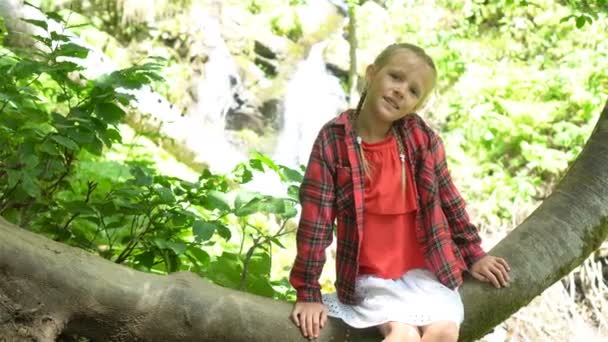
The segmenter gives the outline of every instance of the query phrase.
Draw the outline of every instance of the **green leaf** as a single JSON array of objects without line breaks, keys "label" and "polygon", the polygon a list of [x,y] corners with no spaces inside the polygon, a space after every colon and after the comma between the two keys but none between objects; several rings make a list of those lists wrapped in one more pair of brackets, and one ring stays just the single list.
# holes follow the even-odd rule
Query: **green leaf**
[{"label": "green leaf", "polygon": [[101,103],[96,106],[95,111],[96,115],[100,118],[102,118],[111,124],[115,124],[121,122],[125,116],[125,112],[121,108],[116,105],[112,103]]},{"label": "green leaf", "polygon": [[191,246],[188,248],[188,252],[199,262],[201,267],[207,267],[210,261],[210,257],[208,253],[197,247]]},{"label": "green leaf", "polygon": [[[65,23],[64,19],[63,18],[58,12],[53,11],[51,12],[46,12],[45,14],[47,17],[56,21],[59,23]],[[52,33],[54,33],[53,31]]]},{"label": "green leaf", "polygon": [[260,211],[260,208],[262,200],[261,198],[255,198],[235,210],[235,215],[239,217],[242,217],[250,215]]},{"label": "green leaf", "polygon": [[263,165],[263,163],[258,159],[251,159],[249,162],[249,164],[252,168],[261,172],[263,172],[265,171]]},{"label": "green leaf", "polygon": [[70,41],[70,37],[66,36],[67,35],[60,34],[54,31],[53,30],[50,34],[52,40],[57,41],[69,42]]},{"label": "green leaf", "polygon": [[[75,63],[68,61],[62,61],[53,65],[51,71],[56,71],[60,72],[67,73],[74,71],[78,71],[83,70],[85,68]],[[79,76],[83,77],[80,73]]]},{"label": "green leaf", "polygon": [[59,47],[55,52],[56,55],[61,56],[71,57],[83,59],[87,57],[90,50],[74,43],[67,43],[59,46]]},{"label": "green leaf", "polygon": [[266,213],[282,214],[286,212],[285,200],[280,198],[276,198],[272,196],[263,196],[254,198],[244,205],[236,209],[235,215],[241,217],[250,215],[257,212]]},{"label": "green leaf", "polygon": [[116,221],[118,222],[112,222],[106,225],[105,224],[105,229],[108,230],[116,229],[118,228],[122,228],[124,225],[124,223],[120,221]]},{"label": "green leaf", "polygon": [[166,242],[166,246],[172,250],[176,255],[180,255],[184,253],[187,249],[187,245],[181,242],[174,242],[168,241],[170,242]]},{"label": "green leaf", "polygon": [[47,71],[51,68],[50,67],[40,62],[33,61],[29,60],[22,60],[14,66],[13,70],[15,78],[21,79],[26,78],[33,74],[37,75]]},{"label": "green leaf", "polygon": [[225,226],[220,224],[221,225],[217,225],[217,231],[219,235],[227,241],[231,239],[232,235],[232,234],[229,228]]},{"label": "green leaf", "polygon": [[159,188],[155,188],[154,191],[158,194],[161,201],[166,204],[173,204],[177,201],[176,200],[171,189],[163,187]]},{"label": "green leaf", "polygon": [[60,132],[67,132],[67,136],[71,139],[78,143],[78,144],[83,145],[89,144],[93,142],[95,138],[95,133],[87,128],[80,126],[71,125],[69,129],[61,129]]},{"label": "green leaf", "polygon": [[283,199],[277,198],[270,196],[265,196],[260,204],[259,209],[261,212],[268,213],[280,214],[285,212],[285,203]]},{"label": "green leaf", "polygon": [[122,138],[120,134],[117,130],[113,129],[109,128],[111,129],[107,129],[104,133],[100,133],[100,137],[106,146],[111,147],[113,143],[118,142],[118,143],[122,142]]},{"label": "green leaf", "polygon": [[31,19],[21,18],[22,21],[26,22],[43,29],[46,31],[48,30],[48,25],[46,21],[41,20],[37,20]]},{"label": "green leaf", "polygon": [[584,26],[587,20],[588,19],[584,16],[579,16],[577,17],[576,18],[576,27],[580,29],[581,28]]},{"label": "green leaf", "polygon": [[23,157],[22,160],[26,167],[26,168],[31,169],[32,169],[37,166],[39,162],[39,158],[36,155],[32,154],[28,154]]},{"label": "green leaf", "polygon": [[23,172],[22,177],[22,187],[25,191],[26,193],[32,197],[39,197],[40,195],[40,188],[37,181],[28,173]]},{"label": "green leaf", "polygon": [[[258,160],[265,165],[276,172],[280,171],[279,170],[279,167],[268,157],[267,156],[255,151],[252,152],[252,153],[254,160]],[[262,170],[259,171],[263,171],[263,168]]]},{"label": "green leaf", "polygon": [[560,23],[563,23],[573,18],[575,18],[575,15],[572,14],[561,18],[560,21]]},{"label": "green leaf", "polygon": [[193,224],[193,232],[197,237],[199,239],[202,241],[206,241],[210,239],[213,235],[217,228],[217,227],[214,223],[206,221],[196,220]]},{"label": "green leaf", "polygon": [[290,185],[288,188],[287,193],[288,191],[288,196],[296,200],[297,201],[299,201],[299,195],[300,187],[294,185]]},{"label": "green leaf", "polygon": [[168,241],[164,240],[166,239],[157,238],[152,241],[158,248],[162,250],[164,249],[168,249],[168,244],[167,246]]},{"label": "green leaf", "polygon": [[262,195],[257,192],[250,191],[241,189],[239,189],[236,198],[235,197],[234,207],[238,209],[239,208],[245,205],[254,199],[262,197]]},{"label": "green leaf", "polygon": [[214,261],[210,263],[209,270],[207,276],[216,283],[222,286],[233,288],[237,288],[240,283],[242,268],[237,254],[228,252],[223,252],[221,256]]},{"label": "green leaf", "polygon": [[270,272],[271,268],[271,261],[270,257],[268,253],[256,253],[250,258],[248,266],[248,270],[249,274],[261,276],[268,276]]},{"label": "green leaf", "polygon": [[[49,120],[49,115],[45,112],[35,108],[23,107],[21,107],[21,112],[25,114],[26,114],[28,122],[36,124],[47,123]],[[25,91],[22,87],[21,91]]]},{"label": "green leaf", "polygon": [[252,276],[247,278],[246,288],[247,292],[262,296],[269,297],[273,297],[275,294],[275,290],[271,285],[267,277]]},{"label": "green leaf", "polygon": [[297,216],[297,210],[294,205],[287,205],[286,203],[284,211],[281,213],[281,217],[284,219],[289,219],[293,218]]},{"label": "green leaf", "polygon": [[8,184],[9,188],[12,188],[20,181],[22,172],[15,170],[9,169],[7,170],[6,170],[8,177]]},{"label": "green leaf", "polygon": [[56,127],[61,128],[71,128],[72,126],[71,122],[70,121],[66,119],[66,117],[56,112],[52,112],[51,115],[52,121]]},{"label": "green leaf", "polygon": [[145,172],[141,167],[137,166],[138,167],[133,167],[130,171],[130,172],[135,178],[135,184],[138,186],[142,186],[146,187],[152,185],[152,181],[153,181],[152,177]]},{"label": "green leaf", "polygon": [[271,237],[270,240],[271,242],[280,247],[283,249],[286,249],[286,247],[281,243],[279,239],[275,237]]},{"label": "green leaf", "polygon": [[37,41],[41,42],[41,43],[49,48],[53,47],[52,46],[52,40],[46,37],[45,37],[38,35],[30,35],[30,37]]},{"label": "green leaf", "polygon": [[57,145],[53,144],[42,144],[37,147],[37,148],[40,152],[44,152],[52,156],[59,156],[61,155],[58,149],[57,150]]},{"label": "green leaf", "polygon": [[235,168],[233,171],[234,176],[239,184],[245,184],[251,181],[253,177],[253,174],[249,168],[243,163],[239,163]]},{"label": "green leaf", "polygon": [[204,207],[210,210],[217,209],[224,212],[231,210],[227,199],[226,194],[218,191],[208,191],[206,198],[202,201]]},{"label": "green leaf", "polygon": [[54,141],[58,144],[68,149],[73,151],[77,151],[79,150],[79,146],[72,140],[66,137],[59,135],[52,135],[51,138]]},{"label": "green leaf", "polygon": [[155,253],[152,251],[147,251],[147,252],[137,255],[134,259],[136,263],[137,264],[148,269],[152,268],[154,264],[155,257]]},{"label": "green leaf", "polygon": [[287,167],[282,165],[279,166],[282,172],[282,175],[289,181],[297,183],[301,183],[303,180],[303,175],[299,172],[296,170]]},{"label": "green leaf", "polygon": [[88,144],[85,145],[84,148],[91,153],[97,156],[101,156],[102,154],[103,149],[103,145],[102,141],[98,138],[94,137],[92,142]]}]

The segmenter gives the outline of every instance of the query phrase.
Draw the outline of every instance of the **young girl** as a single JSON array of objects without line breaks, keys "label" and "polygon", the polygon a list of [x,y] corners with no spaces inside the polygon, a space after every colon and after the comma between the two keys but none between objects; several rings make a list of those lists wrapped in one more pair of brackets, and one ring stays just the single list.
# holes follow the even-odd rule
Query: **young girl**
[{"label": "young girl", "polygon": [[[463,320],[463,305],[457,289],[462,283],[462,273],[467,270],[478,280],[491,283],[497,287],[508,286],[510,268],[505,260],[485,254],[480,245],[480,239],[465,210],[465,204],[449,175],[442,140],[415,112],[422,106],[436,84],[436,68],[431,58],[419,47],[409,44],[395,44],[387,47],[366,70],[366,86],[356,110],[348,110],[326,124],[320,131],[313,147],[300,192],[302,211],[297,236],[297,255],[289,280],[298,293],[291,317],[307,338],[316,338],[329,316],[338,317],[351,326],[357,328],[377,326],[387,341],[457,341],[459,325]],[[325,250],[332,242],[332,227],[337,217],[336,294],[322,296],[318,280],[325,261]]]}]

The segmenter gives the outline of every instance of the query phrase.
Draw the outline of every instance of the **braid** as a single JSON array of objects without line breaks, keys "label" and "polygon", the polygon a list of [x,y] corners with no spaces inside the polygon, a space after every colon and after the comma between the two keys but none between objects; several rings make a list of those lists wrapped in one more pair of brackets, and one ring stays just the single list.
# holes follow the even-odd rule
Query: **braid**
[{"label": "braid", "polygon": [[361,109],[367,94],[367,90],[363,90],[361,97],[358,102],[355,113],[357,117],[359,114]]},{"label": "braid", "polygon": [[[358,152],[359,150],[360,158],[361,158],[365,176],[367,177],[371,177],[371,170],[370,166],[365,157],[363,150],[361,138],[357,135]],[[355,113],[355,118],[357,118],[363,105],[367,94],[367,90],[363,90],[361,97],[359,100]]]}]

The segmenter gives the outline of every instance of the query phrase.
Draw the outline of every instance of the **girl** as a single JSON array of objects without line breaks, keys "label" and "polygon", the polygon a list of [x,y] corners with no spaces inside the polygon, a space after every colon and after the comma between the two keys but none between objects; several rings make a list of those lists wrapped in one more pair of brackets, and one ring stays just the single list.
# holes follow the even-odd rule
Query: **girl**
[{"label": "girl", "polygon": [[[486,255],[480,246],[480,237],[468,217],[463,200],[451,180],[447,167],[442,141],[415,112],[423,105],[436,83],[436,68],[431,58],[419,47],[409,44],[394,44],[387,47],[366,70],[367,85],[356,110],[348,110],[326,124],[320,131],[313,147],[300,192],[302,211],[297,236],[297,255],[289,280],[297,291],[297,299],[291,317],[306,338],[316,338],[329,316],[338,317],[351,326],[357,328],[377,326],[387,341],[457,341],[459,325],[463,320],[463,305],[457,289],[462,283],[462,273],[467,270],[478,280],[491,283],[497,287],[508,286],[510,267],[504,259]],[[332,243],[332,226],[337,217],[336,294],[321,296],[318,280],[325,261],[325,249]]]}]

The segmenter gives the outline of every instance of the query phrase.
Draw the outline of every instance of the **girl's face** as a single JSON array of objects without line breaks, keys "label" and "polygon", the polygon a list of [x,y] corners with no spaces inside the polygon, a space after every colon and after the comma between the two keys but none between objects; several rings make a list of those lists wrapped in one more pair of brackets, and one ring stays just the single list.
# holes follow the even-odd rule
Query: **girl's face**
[{"label": "girl's face", "polygon": [[386,64],[381,66],[371,65],[366,69],[366,79],[368,83],[367,95],[364,106],[376,119],[390,123],[416,111],[432,87],[434,75],[432,68],[422,59],[407,49],[402,49],[390,56]]}]

